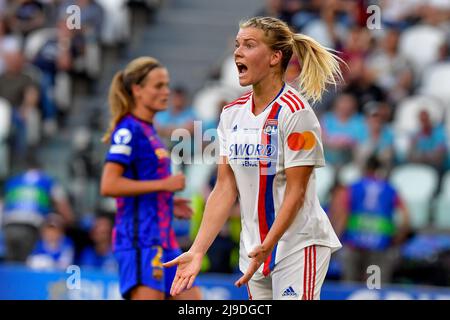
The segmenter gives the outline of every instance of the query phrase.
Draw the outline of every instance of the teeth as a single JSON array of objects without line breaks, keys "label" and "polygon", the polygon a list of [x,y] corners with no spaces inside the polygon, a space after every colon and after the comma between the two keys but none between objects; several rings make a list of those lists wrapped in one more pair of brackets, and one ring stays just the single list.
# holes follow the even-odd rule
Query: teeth
[{"label": "teeth", "polygon": [[240,62],[236,63],[237,69],[238,67],[238,71],[239,73],[243,73],[245,72],[247,68],[246,65],[245,65],[242,63],[238,63]]}]

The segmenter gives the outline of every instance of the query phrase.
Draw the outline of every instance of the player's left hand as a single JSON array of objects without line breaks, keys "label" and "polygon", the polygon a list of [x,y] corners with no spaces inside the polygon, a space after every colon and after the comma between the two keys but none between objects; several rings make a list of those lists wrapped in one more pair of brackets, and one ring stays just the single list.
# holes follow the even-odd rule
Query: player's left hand
[{"label": "player's left hand", "polygon": [[190,219],[193,213],[192,208],[188,205],[190,204],[190,200],[189,199],[179,198],[174,198],[174,206],[173,210],[174,216],[180,219]]},{"label": "player's left hand", "polygon": [[168,262],[162,264],[164,268],[167,268],[177,266],[176,272],[170,291],[170,295],[174,296],[178,295],[186,289],[190,289],[192,286],[196,277],[200,271],[203,255],[204,254],[187,251],[176,258]]},{"label": "player's left hand", "polygon": [[235,286],[240,287],[243,285],[247,284],[254,274],[264,262],[270,253],[270,251],[266,250],[261,246],[257,246],[254,250],[249,253],[248,256],[251,260],[250,264],[244,275],[238,280],[235,282]]}]

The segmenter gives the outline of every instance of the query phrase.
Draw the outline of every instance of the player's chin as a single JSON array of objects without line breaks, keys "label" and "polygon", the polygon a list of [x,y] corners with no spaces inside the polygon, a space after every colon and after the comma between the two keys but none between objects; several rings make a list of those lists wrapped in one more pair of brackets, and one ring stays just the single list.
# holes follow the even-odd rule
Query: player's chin
[{"label": "player's chin", "polygon": [[252,84],[250,80],[247,78],[241,77],[240,76],[239,81],[240,86],[244,87],[248,86]]},{"label": "player's chin", "polygon": [[155,106],[158,112],[159,111],[165,111],[168,107],[168,103],[167,101],[163,101],[161,102],[156,106]]}]

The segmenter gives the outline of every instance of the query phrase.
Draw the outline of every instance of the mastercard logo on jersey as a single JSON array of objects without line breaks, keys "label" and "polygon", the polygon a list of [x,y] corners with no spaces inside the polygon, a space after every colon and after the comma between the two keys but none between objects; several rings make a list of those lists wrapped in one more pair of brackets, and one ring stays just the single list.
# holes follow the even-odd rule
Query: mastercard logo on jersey
[{"label": "mastercard logo on jersey", "polygon": [[316,140],[314,135],[313,132],[309,131],[305,131],[303,132],[296,132],[292,133],[288,136],[287,143],[289,148],[294,151],[306,150],[310,150],[313,149],[316,144]]}]

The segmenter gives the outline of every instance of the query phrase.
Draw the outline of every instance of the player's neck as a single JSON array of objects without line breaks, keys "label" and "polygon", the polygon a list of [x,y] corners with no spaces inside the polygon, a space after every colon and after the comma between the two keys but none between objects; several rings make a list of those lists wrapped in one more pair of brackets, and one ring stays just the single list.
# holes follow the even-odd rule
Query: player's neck
[{"label": "player's neck", "polygon": [[283,87],[284,83],[280,78],[267,77],[267,78],[254,85],[253,86],[253,97],[254,109],[253,111],[255,115],[257,115],[262,112],[263,112],[266,107],[273,101],[280,92]]},{"label": "player's neck", "polygon": [[131,112],[133,116],[134,116],[137,118],[150,123],[153,123],[153,120],[155,113],[154,111],[148,109],[148,108],[136,106]]}]

